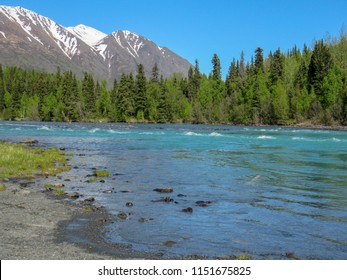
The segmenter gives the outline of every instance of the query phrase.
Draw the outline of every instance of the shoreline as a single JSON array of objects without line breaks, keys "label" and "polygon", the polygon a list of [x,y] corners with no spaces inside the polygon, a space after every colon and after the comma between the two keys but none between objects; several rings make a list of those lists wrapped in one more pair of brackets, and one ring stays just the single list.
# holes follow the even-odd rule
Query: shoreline
[{"label": "shoreline", "polygon": [[6,183],[6,189],[0,192],[0,208],[1,212],[0,219],[0,259],[5,260],[99,260],[122,259],[160,259],[162,256],[146,252],[136,252],[126,245],[109,243],[103,238],[105,231],[105,227],[109,222],[113,222],[112,217],[108,212],[103,209],[88,213],[83,212],[81,205],[54,196],[44,191],[35,190],[29,187],[23,187],[17,183]]},{"label": "shoreline", "polygon": [[[109,124],[124,124],[133,125],[142,124],[147,125],[145,124],[152,125],[195,125],[218,126],[242,127],[274,127],[290,129],[307,129],[318,130],[341,131],[347,131],[347,126],[341,125],[334,125],[326,126],[322,124],[313,124],[309,122],[298,123],[294,124],[286,125],[254,124],[243,124],[221,123],[198,123],[190,122],[180,123],[182,122],[174,123],[166,123],[144,122],[120,122],[98,121],[91,121],[85,120],[87,121],[76,122],[77,123],[100,124],[100,123]],[[0,118],[0,122],[20,123],[23,122],[47,123],[56,123],[69,124],[74,122],[61,122],[43,121],[21,120],[1,120]]]}]

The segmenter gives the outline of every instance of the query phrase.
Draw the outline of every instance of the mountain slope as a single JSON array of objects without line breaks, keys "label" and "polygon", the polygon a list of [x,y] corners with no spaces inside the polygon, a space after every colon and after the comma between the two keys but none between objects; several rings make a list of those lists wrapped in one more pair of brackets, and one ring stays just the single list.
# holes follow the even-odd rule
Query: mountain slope
[{"label": "mountain slope", "polygon": [[104,79],[112,81],[123,73],[135,73],[139,63],[144,64],[145,72],[149,75],[156,62],[162,75],[166,77],[176,72],[186,75],[190,66],[188,61],[180,57],[166,48],[159,47],[148,39],[140,35],[127,31],[116,31],[109,35],[90,27],[83,25],[65,28],[47,17],[38,14],[29,10],[19,7],[0,6],[0,63],[5,66],[10,65],[53,72],[59,67],[63,70],[72,70],[81,78],[84,72],[90,72],[99,80]]}]

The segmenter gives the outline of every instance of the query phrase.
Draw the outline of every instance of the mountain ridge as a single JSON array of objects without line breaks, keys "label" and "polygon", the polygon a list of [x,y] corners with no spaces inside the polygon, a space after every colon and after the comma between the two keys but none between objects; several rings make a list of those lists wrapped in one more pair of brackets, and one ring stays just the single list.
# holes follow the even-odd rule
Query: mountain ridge
[{"label": "mountain ridge", "polygon": [[65,27],[49,18],[22,7],[0,6],[0,63],[5,66],[10,65],[53,72],[59,67],[63,70],[71,70],[81,77],[85,71],[91,73],[99,80],[105,79],[111,82],[119,77],[124,73],[136,73],[138,64],[144,65],[146,75],[149,76],[154,65],[157,64],[162,75],[167,78],[174,73],[181,73],[186,76],[191,65],[188,61],[167,48],[158,46],[148,38],[126,30],[117,30],[108,35],[94,28],[82,24],[72,27]]}]

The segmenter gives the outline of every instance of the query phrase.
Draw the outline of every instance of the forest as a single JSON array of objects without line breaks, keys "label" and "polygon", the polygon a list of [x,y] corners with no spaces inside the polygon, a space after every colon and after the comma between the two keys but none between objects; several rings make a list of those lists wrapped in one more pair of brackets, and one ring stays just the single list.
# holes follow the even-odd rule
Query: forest
[{"label": "forest", "polygon": [[221,63],[217,54],[213,55],[211,72],[208,76],[200,72],[198,59],[189,70],[187,76],[176,74],[164,79],[161,75],[157,65],[153,65],[151,76],[146,78],[143,65],[138,65],[137,74],[124,74],[110,86],[104,81],[97,81],[86,71],[83,78],[77,79],[75,74],[70,71],[63,72],[58,68],[56,73],[46,73],[34,70],[26,70],[11,66],[4,68],[0,65],[0,119],[9,120],[60,121],[68,122],[87,121],[179,123],[201,123],[247,125],[293,125],[297,124],[328,125],[347,125],[347,35],[342,31],[340,37],[314,41],[312,49],[304,45],[302,51],[296,47],[283,52],[279,49],[264,56],[262,47],[256,48],[251,60],[246,62],[242,51],[240,58],[232,61],[225,79],[221,76]]}]

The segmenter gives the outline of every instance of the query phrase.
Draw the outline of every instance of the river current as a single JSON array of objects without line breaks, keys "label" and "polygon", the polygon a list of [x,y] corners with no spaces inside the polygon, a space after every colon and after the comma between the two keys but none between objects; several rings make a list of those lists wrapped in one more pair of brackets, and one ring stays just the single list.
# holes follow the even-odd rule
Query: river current
[{"label": "river current", "polygon": [[[31,137],[38,139],[41,146],[63,148],[72,153],[70,164],[75,168],[61,176],[70,179],[65,182],[67,192],[78,191],[84,198],[92,196],[112,214],[127,213],[127,219],[118,219],[108,226],[105,238],[109,241],[131,245],[136,250],[158,252],[169,258],[191,255],[204,256],[208,258],[244,254],[256,259],[283,259],[290,253],[302,259],[347,259],[347,132],[274,127],[260,127],[188,125],[64,123],[19,122],[0,122],[0,140],[18,141]],[[110,176],[91,183],[85,182],[95,169],[108,169]],[[173,188],[173,193],[161,193],[152,191],[156,188]]]}]

